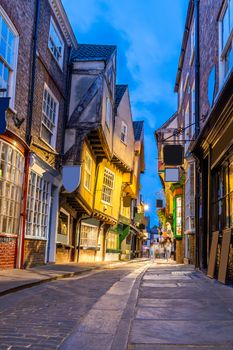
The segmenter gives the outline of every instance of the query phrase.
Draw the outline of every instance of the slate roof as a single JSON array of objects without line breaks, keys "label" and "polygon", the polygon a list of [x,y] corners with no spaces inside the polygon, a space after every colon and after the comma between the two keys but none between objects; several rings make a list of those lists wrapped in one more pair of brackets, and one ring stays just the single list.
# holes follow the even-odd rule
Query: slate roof
[{"label": "slate roof", "polygon": [[86,44],[80,44],[79,43],[78,48],[79,49],[73,50],[71,58],[72,61],[91,61],[89,60],[98,61],[108,61],[111,57],[114,52],[117,48],[115,45],[106,45]]},{"label": "slate roof", "polygon": [[115,108],[117,109],[125,92],[128,87],[128,85],[116,85],[115,94]]},{"label": "slate roof", "polygon": [[142,131],[144,126],[144,121],[134,121],[133,123],[134,131],[135,141],[139,141],[141,138]]}]

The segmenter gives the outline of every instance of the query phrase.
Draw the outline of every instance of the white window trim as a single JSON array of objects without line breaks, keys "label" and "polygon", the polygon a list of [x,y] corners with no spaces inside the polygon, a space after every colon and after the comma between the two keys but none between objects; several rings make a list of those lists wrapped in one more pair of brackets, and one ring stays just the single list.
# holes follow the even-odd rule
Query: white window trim
[{"label": "white window trim", "polygon": [[121,135],[120,138],[121,142],[126,145],[127,145],[128,132],[128,128],[127,124],[123,121],[122,120],[121,127],[121,134],[122,136],[122,131],[125,126],[126,130],[126,131],[124,135],[125,135],[125,141],[122,140]]},{"label": "white window trim", "polygon": [[[65,243],[69,244],[70,228],[70,213],[67,211],[62,207],[61,207],[59,212],[61,212],[65,214],[68,218],[68,227],[67,242]],[[63,244],[63,242],[61,242],[56,239],[56,243],[60,243]],[[57,239],[59,234],[59,236],[64,236],[64,235],[57,233]]]},{"label": "white window trim", "polygon": [[[91,156],[87,150],[85,153],[84,169],[84,187],[87,191],[91,192],[92,182],[92,171],[93,161]],[[86,170],[86,156],[88,156],[91,161],[90,172],[90,174],[88,171],[88,173],[90,176],[90,188],[87,187],[85,183],[86,175],[87,171]]]},{"label": "white window trim", "polygon": [[[48,225],[46,231],[46,237],[37,236],[29,235],[25,234],[25,238],[34,240],[47,241],[48,239],[48,235],[50,219],[51,209],[51,190],[52,186],[50,182],[49,183],[49,191],[48,210],[48,214],[47,212],[48,218]],[[30,170],[30,174],[32,172],[34,172],[38,177],[43,178],[43,175],[42,175],[38,173],[33,170]],[[33,212],[35,211],[33,207]],[[27,221],[26,224],[27,226]],[[27,230],[26,231],[27,233]]]},{"label": "white window trim", "polygon": [[13,72],[10,73],[9,80],[10,78],[9,85],[10,86],[9,93],[9,97],[11,97],[9,105],[10,109],[12,109],[12,111],[16,113],[15,109],[15,103],[16,85],[17,67],[18,57],[19,39],[19,35],[17,31],[9,17],[0,4],[0,14],[4,19],[9,27],[13,33],[15,37],[14,57],[14,61],[13,65],[14,67]]},{"label": "white window trim", "polygon": [[54,94],[45,82],[44,85],[43,93],[44,95],[44,90],[46,89],[55,101],[57,104],[56,118],[55,122],[54,133],[52,134],[52,138],[53,140],[50,145],[46,140],[43,139],[42,134],[42,125],[44,125],[43,120],[42,122],[43,114],[43,100],[42,102],[41,117],[41,121],[40,136],[41,140],[53,150],[56,151],[57,132],[58,121],[59,111],[59,102],[57,98],[56,98]]},{"label": "white window trim", "polygon": [[61,56],[62,56],[61,62],[59,62],[52,51],[49,46],[49,42],[50,38],[48,38],[48,46],[49,50],[51,53],[53,57],[62,71],[63,71],[64,61],[64,53],[65,43],[61,35],[57,25],[56,24],[52,16],[50,18],[49,37],[50,35],[50,31],[51,23],[54,27],[55,31],[63,45],[62,50]]},{"label": "white window trim", "polygon": [[104,182],[104,173],[103,175],[103,182],[101,194],[101,202],[109,206],[112,206],[112,202],[115,186],[115,173],[108,168],[106,167],[105,166],[104,171],[105,173],[105,169],[106,170],[113,175],[113,180],[112,195],[111,202],[107,202],[102,199],[103,190]]}]

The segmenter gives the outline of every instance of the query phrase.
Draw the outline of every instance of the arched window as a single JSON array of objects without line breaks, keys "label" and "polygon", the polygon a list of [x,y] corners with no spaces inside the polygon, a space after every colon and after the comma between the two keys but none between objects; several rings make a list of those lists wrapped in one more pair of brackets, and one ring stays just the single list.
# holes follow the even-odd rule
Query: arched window
[{"label": "arched window", "polygon": [[11,97],[10,106],[14,109],[15,88],[16,82],[16,72],[17,64],[18,46],[19,36],[14,26],[5,12],[0,5],[0,96],[7,96]]}]

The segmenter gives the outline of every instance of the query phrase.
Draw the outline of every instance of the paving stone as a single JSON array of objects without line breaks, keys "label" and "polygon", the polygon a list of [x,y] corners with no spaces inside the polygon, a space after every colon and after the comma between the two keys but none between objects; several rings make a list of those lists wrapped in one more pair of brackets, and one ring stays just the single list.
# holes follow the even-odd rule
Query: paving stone
[{"label": "paving stone", "polygon": [[143,284],[142,282],[142,287],[146,287],[159,288],[174,288],[179,286],[175,283],[158,283],[148,282],[144,282]]},{"label": "paving stone", "polygon": [[130,343],[151,344],[181,344],[188,345],[186,344],[201,345],[219,345],[223,344],[227,345],[227,343],[232,346],[233,342],[233,321],[215,321],[217,320],[209,321],[169,321],[159,320],[157,323],[153,320],[134,320],[130,336]]},{"label": "paving stone", "polygon": [[127,350],[233,350],[233,346],[229,345],[224,345],[220,344],[214,345],[200,345],[196,346],[190,345],[179,345],[155,344],[151,345],[145,344],[129,344]]},{"label": "paving stone", "polygon": [[114,334],[115,331],[120,319],[122,312],[118,310],[98,310],[92,309],[85,318],[80,326],[79,325],[78,331],[81,332],[91,333]]},{"label": "paving stone", "polygon": [[208,320],[212,319],[223,320],[233,320],[233,313],[231,312],[221,305],[212,305],[209,307],[203,308],[203,306],[193,308],[192,304],[183,306],[182,304],[178,306],[175,304],[172,306],[159,308],[161,307],[138,307],[136,313],[136,319],[143,319],[166,320]]},{"label": "paving stone", "polygon": [[62,350],[110,350],[111,348],[111,343],[113,339],[113,335],[109,334],[92,334],[90,337],[90,334],[81,332],[77,332],[70,337],[61,345],[59,349]]}]

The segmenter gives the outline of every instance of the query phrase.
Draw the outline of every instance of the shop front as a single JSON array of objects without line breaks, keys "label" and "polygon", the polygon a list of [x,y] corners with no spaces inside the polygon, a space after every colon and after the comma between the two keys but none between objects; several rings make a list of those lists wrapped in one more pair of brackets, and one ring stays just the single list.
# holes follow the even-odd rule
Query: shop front
[{"label": "shop front", "polygon": [[23,206],[24,188],[23,189],[25,168],[25,155],[26,151],[22,144],[15,138],[13,139],[7,136],[2,136],[0,139],[0,269],[20,267],[20,259],[21,231],[23,223],[23,216],[21,215]]}]

